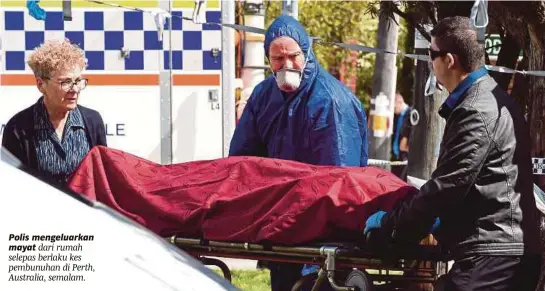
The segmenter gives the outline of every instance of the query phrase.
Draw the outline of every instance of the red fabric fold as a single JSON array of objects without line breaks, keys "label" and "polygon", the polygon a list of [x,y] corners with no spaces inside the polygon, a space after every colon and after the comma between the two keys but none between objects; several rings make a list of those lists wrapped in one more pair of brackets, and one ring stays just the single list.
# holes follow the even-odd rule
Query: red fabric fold
[{"label": "red fabric fold", "polygon": [[346,167],[314,166],[292,161],[254,157],[232,157],[216,160],[191,162],[169,165],[160,165],[121,151],[104,147],[95,147],[89,152],[69,182],[69,188],[91,199],[99,201],[141,224],[161,236],[175,235],[216,240],[262,243],[297,244],[318,240],[334,240],[346,235],[359,235],[364,227],[367,217],[379,210],[389,210],[401,199],[418,191],[389,172],[374,167],[356,168]]}]

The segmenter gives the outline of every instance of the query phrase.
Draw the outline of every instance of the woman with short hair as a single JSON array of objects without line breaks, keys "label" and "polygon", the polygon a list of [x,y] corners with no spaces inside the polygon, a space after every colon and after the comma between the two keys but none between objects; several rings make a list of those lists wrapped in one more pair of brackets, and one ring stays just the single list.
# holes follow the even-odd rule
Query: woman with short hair
[{"label": "woman with short hair", "polygon": [[83,50],[66,40],[50,40],[35,49],[29,58],[28,63],[34,74],[37,87],[42,95],[36,103],[13,116],[6,125],[3,136],[2,145],[25,165],[38,172],[44,178],[60,183],[65,184],[68,178],[77,168],[84,157],[92,147],[99,145],[106,146],[105,128],[101,115],[96,111],[77,104],[80,93],[86,86],[88,82],[82,75],[82,71],[86,68],[86,60]]}]

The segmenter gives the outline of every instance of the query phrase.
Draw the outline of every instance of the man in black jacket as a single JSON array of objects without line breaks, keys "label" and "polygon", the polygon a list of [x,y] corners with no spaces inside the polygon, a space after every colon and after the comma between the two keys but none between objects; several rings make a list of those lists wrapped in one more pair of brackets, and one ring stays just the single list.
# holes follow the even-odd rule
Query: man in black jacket
[{"label": "man in black jacket", "polygon": [[36,103],[13,116],[7,123],[3,133],[2,146],[24,164],[49,181],[62,185],[66,183],[70,176],[77,168],[82,160],[92,147],[99,145],[106,146],[105,126],[99,113],[93,110],[77,104],[80,93],[87,85],[87,79],[82,77],[82,71],[86,65],[84,52],[67,40],[52,40],[46,42],[35,50],[29,58],[28,64],[35,74],[37,87],[42,95]]},{"label": "man in black jacket", "polygon": [[440,227],[434,233],[440,244],[451,252],[455,263],[444,279],[444,290],[535,290],[540,267],[539,242],[539,220],[533,192],[529,131],[523,113],[518,105],[488,74],[484,64],[484,49],[477,41],[476,34],[467,17],[452,17],[441,20],[431,32],[432,40],[429,52],[437,80],[451,93],[438,112],[446,121],[437,167],[430,180],[422,186],[418,195],[402,202],[390,212],[377,212],[368,219],[365,232],[374,228],[398,242],[418,242],[429,230],[437,217],[440,221]]}]

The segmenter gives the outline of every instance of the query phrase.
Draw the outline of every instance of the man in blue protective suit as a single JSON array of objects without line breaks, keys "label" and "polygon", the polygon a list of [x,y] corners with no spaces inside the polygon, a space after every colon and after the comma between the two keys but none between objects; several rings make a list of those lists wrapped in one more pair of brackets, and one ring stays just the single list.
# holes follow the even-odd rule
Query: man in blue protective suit
[{"label": "man in blue protective suit", "polygon": [[[267,30],[264,46],[273,74],[256,86],[249,99],[232,138],[230,149],[230,156],[257,156],[292,160],[317,165],[354,166],[367,166],[367,150],[366,115],[358,98],[353,95],[349,89],[323,69],[317,62],[311,47],[311,40],[302,25],[292,17],[284,15],[276,19]],[[270,263],[272,290],[290,290],[301,275],[302,264],[290,264]]]}]

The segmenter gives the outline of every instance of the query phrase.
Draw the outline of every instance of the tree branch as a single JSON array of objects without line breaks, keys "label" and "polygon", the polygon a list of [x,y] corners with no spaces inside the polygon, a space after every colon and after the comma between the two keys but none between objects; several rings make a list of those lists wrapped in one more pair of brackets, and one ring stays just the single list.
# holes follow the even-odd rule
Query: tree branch
[{"label": "tree branch", "polygon": [[393,12],[406,20],[409,24],[417,29],[423,37],[427,39],[430,43],[431,41],[431,37],[421,24],[416,22],[411,15],[402,11],[396,6],[395,5],[392,9]]},{"label": "tree branch", "polygon": [[424,9],[425,7],[425,12],[428,18],[433,26],[437,25],[437,21],[435,13],[437,8],[436,7],[436,3],[433,1],[430,1],[422,3],[423,7]]}]

